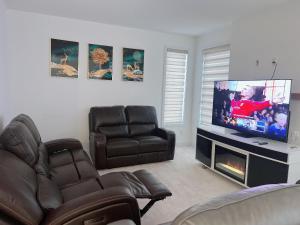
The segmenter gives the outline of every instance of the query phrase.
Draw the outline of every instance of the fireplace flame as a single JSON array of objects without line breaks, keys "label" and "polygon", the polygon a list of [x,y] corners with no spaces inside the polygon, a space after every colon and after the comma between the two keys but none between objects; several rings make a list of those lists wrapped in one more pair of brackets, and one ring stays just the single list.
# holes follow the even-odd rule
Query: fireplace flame
[{"label": "fireplace flame", "polygon": [[237,179],[240,181],[244,181],[246,172],[245,164],[246,164],[245,160],[233,155],[229,157],[226,157],[226,155],[219,159],[216,160],[220,162],[216,162],[215,167],[216,169],[225,174],[232,177],[232,178]]},{"label": "fireplace flame", "polygon": [[236,165],[229,162],[225,164],[223,163],[221,163],[222,166],[227,169],[234,172],[235,173],[240,175],[243,176],[245,175],[244,168],[240,165]]}]

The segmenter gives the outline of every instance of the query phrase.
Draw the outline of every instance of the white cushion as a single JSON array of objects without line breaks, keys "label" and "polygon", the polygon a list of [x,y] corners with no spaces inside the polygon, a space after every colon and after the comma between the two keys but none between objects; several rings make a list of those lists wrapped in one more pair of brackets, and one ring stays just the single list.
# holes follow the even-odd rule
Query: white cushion
[{"label": "white cushion", "polygon": [[300,185],[290,185],[280,184],[278,185],[269,185],[252,188],[236,193],[214,199],[203,205],[196,205],[188,209],[179,215],[172,223],[172,225],[229,225],[255,225],[259,224],[270,225],[300,225]]},{"label": "white cushion", "polygon": [[135,224],[132,220],[128,220],[126,219],[124,220],[120,220],[112,223],[106,224],[109,225],[135,225]]}]

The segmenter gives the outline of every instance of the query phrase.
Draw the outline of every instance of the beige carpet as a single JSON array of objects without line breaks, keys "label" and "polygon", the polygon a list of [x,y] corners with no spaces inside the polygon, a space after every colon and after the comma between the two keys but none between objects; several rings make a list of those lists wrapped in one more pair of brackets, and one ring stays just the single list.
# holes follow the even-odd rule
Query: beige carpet
[{"label": "beige carpet", "polygon": [[[142,219],[142,225],[156,225],[173,220],[179,213],[197,203],[204,203],[215,197],[240,190],[243,188],[241,186],[219,175],[214,173],[208,169],[204,169],[200,163],[195,158],[195,149],[191,147],[177,147],[175,156],[175,160],[171,161],[133,166],[100,171],[100,175],[112,171],[134,171],[140,169],[146,169],[153,173],[158,178],[170,189],[173,194],[173,196],[157,203],[152,207]],[[140,207],[142,207],[146,204],[145,200],[139,201]]]}]

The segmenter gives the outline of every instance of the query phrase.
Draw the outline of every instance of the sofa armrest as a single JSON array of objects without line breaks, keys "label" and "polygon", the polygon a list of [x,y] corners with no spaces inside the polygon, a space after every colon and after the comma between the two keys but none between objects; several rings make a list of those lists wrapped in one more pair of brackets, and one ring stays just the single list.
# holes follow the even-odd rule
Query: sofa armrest
[{"label": "sofa armrest", "polygon": [[66,139],[58,139],[49,141],[44,143],[47,150],[49,154],[51,154],[59,151],[66,150],[72,150],[83,149],[83,147],[80,141],[76,139],[68,138]]},{"label": "sofa armrest", "polygon": [[175,132],[174,132],[170,130],[160,128],[156,128],[154,132],[155,134],[156,135],[162,138],[167,140],[168,142],[168,148],[170,155],[169,159],[174,159],[175,146],[176,142],[176,137]]},{"label": "sofa armrest", "polygon": [[175,138],[175,133],[173,131],[161,128],[157,128],[156,130],[155,128],[155,134],[160,137],[168,140],[170,138]]},{"label": "sofa armrest", "polygon": [[102,169],[106,168],[106,147],[107,139],[105,134],[92,132],[90,134],[90,154],[93,161],[97,169]]},{"label": "sofa armrest", "polygon": [[133,221],[138,225],[140,225],[140,213],[137,201],[135,197],[132,194],[129,189],[122,187],[113,187],[86,195],[67,202],[58,208],[54,210],[49,212],[43,224],[46,225],[59,225],[67,223],[74,224],[94,225],[95,224],[100,225],[104,225],[116,221],[124,219],[129,219]]}]

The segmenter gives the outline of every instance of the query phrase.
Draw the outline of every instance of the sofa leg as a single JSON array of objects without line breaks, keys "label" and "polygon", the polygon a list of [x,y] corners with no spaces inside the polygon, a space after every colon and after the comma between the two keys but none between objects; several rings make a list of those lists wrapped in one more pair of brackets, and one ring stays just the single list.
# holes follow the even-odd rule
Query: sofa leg
[{"label": "sofa leg", "polygon": [[142,218],[148,211],[157,201],[163,200],[166,198],[164,197],[165,198],[154,199],[150,200],[147,204],[143,209],[140,209],[140,212]]}]

